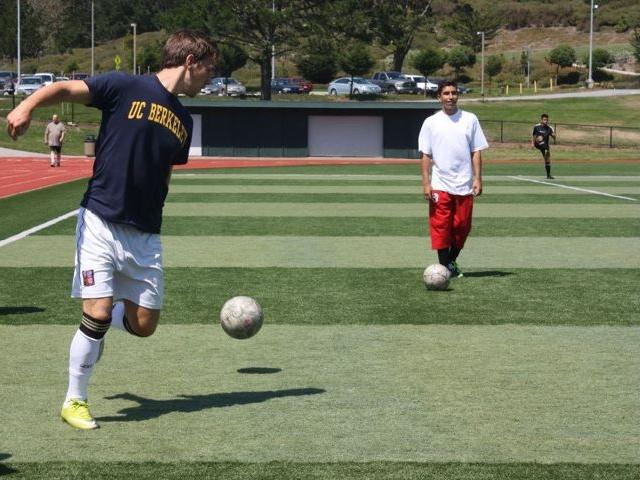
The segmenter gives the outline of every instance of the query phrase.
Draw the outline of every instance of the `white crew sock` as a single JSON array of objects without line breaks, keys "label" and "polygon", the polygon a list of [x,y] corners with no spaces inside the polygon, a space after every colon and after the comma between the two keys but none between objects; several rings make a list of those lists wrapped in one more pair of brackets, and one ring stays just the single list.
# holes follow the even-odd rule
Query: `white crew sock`
[{"label": "white crew sock", "polygon": [[52,150],[50,153],[50,163],[51,165],[55,165],[55,154]]},{"label": "white crew sock", "polygon": [[100,346],[104,339],[93,339],[85,335],[78,329],[70,345],[69,372],[69,382],[66,400],[75,399],[79,399],[86,400],[88,397],[87,393],[89,380],[100,352]]}]

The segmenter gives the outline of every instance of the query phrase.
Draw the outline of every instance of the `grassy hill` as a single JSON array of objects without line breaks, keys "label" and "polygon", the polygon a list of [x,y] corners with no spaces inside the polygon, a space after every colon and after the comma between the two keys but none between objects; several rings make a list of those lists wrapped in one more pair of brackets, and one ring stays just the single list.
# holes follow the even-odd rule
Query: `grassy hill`
[{"label": "grassy hill", "polygon": [[[77,67],[76,71],[91,72],[91,48],[77,48],[68,53],[52,55],[47,55],[37,58],[23,58],[21,64],[21,73],[34,73],[38,71],[53,72],[58,75],[68,74],[72,70],[68,67],[75,63]],[[96,72],[115,70],[115,58],[117,54],[121,59],[121,71],[132,71],[133,59],[132,36],[128,35],[115,40],[95,45],[95,68]],[[159,42],[163,42],[166,37],[165,31],[143,33],[136,36],[137,59],[140,63],[141,54],[145,48],[153,46]],[[6,59],[0,59],[0,70],[16,70],[15,62],[10,62]]]},{"label": "grassy hill", "polygon": [[[485,55],[503,54],[506,60],[505,69],[495,81],[513,84],[520,80],[520,54],[529,44],[532,54],[532,79],[548,83],[548,79],[556,70],[545,61],[548,52],[560,43],[566,43],[576,48],[579,60],[588,53],[589,32],[580,31],[575,26],[565,27],[531,27],[514,30],[503,29],[493,40],[487,42]],[[22,59],[22,72],[52,71],[58,74],[68,73],[70,67],[76,64],[78,71],[91,72],[91,48],[77,48],[66,54],[43,56],[39,58]],[[594,33],[594,48],[605,48],[615,55],[617,60],[617,68],[630,71],[640,71],[640,67],[635,63],[630,44],[631,32],[618,32],[612,27],[604,27]],[[121,70],[132,71],[132,35],[128,36],[97,45],[95,49],[96,72],[106,71],[115,69],[114,60],[117,54],[121,59]],[[137,61],[143,71],[145,70],[142,55],[145,49],[158,47],[166,37],[165,31],[141,33],[137,37]],[[449,39],[425,32],[417,35],[414,46],[405,63],[405,73],[418,73],[411,65],[410,56],[428,44],[440,43],[444,48],[449,48]],[[259,88],[259,67],[251,61],[245,66],[233,74],[251,88]],[[390,69],[391,59],[390,51],[374,45],[371,50],[376,62],[374,70]],[[284,76],[297,74],[292,54],[279,57],[276,62],[276,74]],[[479,58],[477,64],[466,72],[471,79],[472,85],[479,86],[480,70]],[[0,62],[0,70],[15,70],[15,63],[9,63],[6,59]],[[438,75],[443,76],[451,75],[451,71],[446,66]],[[630,80],[620,79],[621,83]]]}]

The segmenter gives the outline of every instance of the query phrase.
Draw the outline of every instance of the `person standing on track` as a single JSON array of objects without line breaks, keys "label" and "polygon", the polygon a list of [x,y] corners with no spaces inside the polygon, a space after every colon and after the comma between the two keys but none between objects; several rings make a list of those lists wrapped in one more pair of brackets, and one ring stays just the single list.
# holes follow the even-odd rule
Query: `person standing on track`
[{"label": "person standing on track", "polygon": [[442,106],[442,110],[429,117],[424,122],[418,137],[419,150],[422,154],[421,169],[424,198],[429,202],[429,220],[432,249],[437,250],[439,262],[448,268],[452,277],[462,277],[463,275],[457,263],[457,259],[471,230],[472,213],[474,197],[482,194],[482,162],[481,151],[489,147],[476,115],[457,108],[458,94],[457,82],[445,81],[439,85],[437,96]]},{"label": "person standing on track", "polygon": [[61,167],[61,150],[66,130],[63,123],[60,122],[58,115],[54,114],[51,121],[45,129],[44,136],[44,142],[50,147],[50,167]]},{"label": "person standing on track", "polygon": [[160,233],[163,208],[173,165],[187,163],[193,128],[192,117],[178,99],[177,94],[195,96],[212,74],[217,55],[216,45],[204,35],[181,30],[170,36],[164,47],[161,71],[154,75],[137,76],[114,72],[82,80],[58,82],[39,90],[25,100],[7,116],[8,133],[14,140],[28,129],[33,109],[63,101],[85,104],[102,110],[102,119],[97,143],[93,174],[81,204],[76,231],[76,263],[71,296],[82,299],[82,321],[70,345],[68,390],[61,411],[61,418],[76,429],[98,429],[87,402],[89,378],[102,352],[106,332],[112,326],[139,337],[152,336],[157,326],[163,301],[163,275]]},{"label": "person standing on track", "polygon": [[532,141],[531,143],[532,147],[539,149],[542,155],[544,160],[547,179],[555,179],[551,174],[550,147],[549,137],[552,137],[555,141],[555,133],[553,128],[548,124],[549,118],[547,114],[544,112],[541,116],[541,121],[533,127],[532,137]]}]

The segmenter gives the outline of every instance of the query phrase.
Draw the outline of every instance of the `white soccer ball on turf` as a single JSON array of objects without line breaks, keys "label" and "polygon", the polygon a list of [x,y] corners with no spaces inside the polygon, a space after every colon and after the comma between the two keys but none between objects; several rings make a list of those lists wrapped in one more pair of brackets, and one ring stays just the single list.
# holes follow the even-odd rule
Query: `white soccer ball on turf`
[{"label": "white soccer ball on turf", "polygon": [[423,280],[428,290],[446,290],[448,287],[451,274],[447,267],[441,264],[432,264],[426,268],[423,274]]},{"label": "white soccer ball on turf", "polygon": [[228,300],[223,306],[220,313],[220,323],[224,331],[230,336],[237,339],[246,339],[251,337],[258,333],[262,326],[263,320],[263,312],[261,307],[254,298],[246,296],[237,296]]}]

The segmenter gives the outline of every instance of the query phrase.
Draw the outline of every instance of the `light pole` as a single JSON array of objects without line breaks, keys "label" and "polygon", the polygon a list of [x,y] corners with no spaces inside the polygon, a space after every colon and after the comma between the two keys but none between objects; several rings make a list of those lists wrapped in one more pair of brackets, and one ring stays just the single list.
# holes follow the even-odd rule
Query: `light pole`
[{"label": "light pole", "polygon": [[594,5],[594,0],[591,0],[590,15],[590,25],[589,48],[589,63],[588,78],[586,82],[587,84],[587,88],[592,88],[594,81],[592,75],[592,64],[593,42],[593,27],[594,9],[598,8],[597,4]]},{"label": "light pole", "polygon": [[20,82],[21,70],[21,46],[20,31],[21,27],[20,20],[20,0],[17,0],[17,81]]},{"label": "light pole", "polygon": [[94,31],[95,33],[94,26],[95,25],[94,18],[94,1],[92,0],[91,5],[91,76],[94,76],[95,60],[94,48],[95,44],[95,36]]},{"label": "light pole", "polygon": [[527,88],[530,88],[530,72],[531,64],[530,60],[531,52],[531,46],[529,43],[526,47],[527,63],[527,77],[526,82]]},{"label": "light pole", "polygon": [[485,32],[483,31],[478,31],[477,34],[481,36],[481,96],[484,97],[484,62],[485,40]]},{"label": "light pole", "polygon": [[[272,43],[271,65],[272,69],[271,75],[271,79],[275,79],[275,72],[276,68],[275,63],[275,43]],[[275,16],[275,0],[272,0],[272,12]]]},{"label": "light pole", "polygon": [[137,24],[135,23],[131,23],[131,27],[133,28],[133,75],[137,75],[136,54],[136,32]]}]

